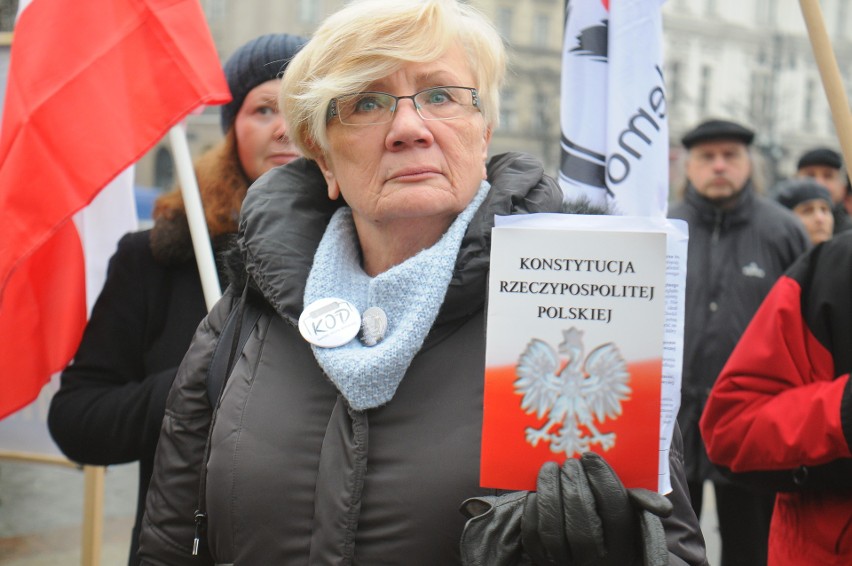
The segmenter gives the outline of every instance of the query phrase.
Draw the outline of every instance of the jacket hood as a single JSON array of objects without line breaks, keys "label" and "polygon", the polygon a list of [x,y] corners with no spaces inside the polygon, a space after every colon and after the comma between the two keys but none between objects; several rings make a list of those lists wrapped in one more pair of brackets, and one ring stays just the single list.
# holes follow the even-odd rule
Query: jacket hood
[{"label": "jacket hood", "polygon": [[[315,162],[300,158],[285,166],[276,168],[263,175],[250,189],[243,204],[238,239],[239,248],[245,271],[250,276],[265,298],[282,317],[295,323],[302,311],[305,285],[316,250],[332,214],[346,202],[328,200],[325,181]],[[518,153],[506,153],[494,157],[487,163],[487,177],[492,186],[485,200],[474,216],[463,239],[452,279],[438,319],[444,321],[467,316],[482,307],[485,300],[491,236],[495,215],[505,215],[561,211],[562,193],[553,179],[545,175],[542,167],[534,157]]]}]

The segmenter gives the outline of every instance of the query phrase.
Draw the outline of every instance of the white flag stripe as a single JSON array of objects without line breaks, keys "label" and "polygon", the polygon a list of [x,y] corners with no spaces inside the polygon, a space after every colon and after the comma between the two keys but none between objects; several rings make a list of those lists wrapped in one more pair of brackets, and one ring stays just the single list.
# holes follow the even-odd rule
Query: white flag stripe
[{"label": "white flag stripe", "polygon": [[133,189],[135,167],[131,166],[120,174],[95,197],[91,204],[74,215],[74,221],[81,240],[85,260],[86,282],[86,296],[87,312],[90,313],[104,283],[109,259],[115,252],[118,240],[125,234],[138,228],[138,221]]},{"label": "white flag stripe", "polygon": [[619,214],[641,216],[666,216],[668,196],[668,125],[665,89],[662,70],[663,61],[661,0],[612,0],[608,12],[602,0],[569,0],[567,7],[563,57],[561,120],[562,128],[562,155],[559,180],[567,201],[584,195],[596,204],[612,204]]}]

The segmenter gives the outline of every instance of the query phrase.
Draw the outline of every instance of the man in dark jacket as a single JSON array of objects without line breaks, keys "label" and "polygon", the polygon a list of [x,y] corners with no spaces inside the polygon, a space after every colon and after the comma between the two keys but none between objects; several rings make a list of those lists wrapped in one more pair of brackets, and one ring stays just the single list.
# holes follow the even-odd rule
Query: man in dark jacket
[{"label": "man in dark jacket", "polygon": [[831,196],[832,204],[832,211],[834,218],[834,234],[852,229],[852,220],[846,210],[844,203],[846,192],[846,182],[841,155],[832,149],[822,147],[809,150],[802,155],[797,163],[796,177],[813,179],[827,188]]},{"label": "man in dark jacket", "polygon": [[685,461],[690,493],[696,513],[700,515],[704,480],[714,483],[722,546],[722,566],[765,564],[772,497],[753,493],[726,481],[709,463],[698,429],[698,424],[708,393],[745,328],[774,282],[808,246],[808,239],[801,225],[789,211],[756,193],[751,183],[752,165],[748,148],[755,134],[741,125],[723,120],[709,120],[684,135],[682,143],[689,151],[686,166],[688,183],[684,200],[670,210],[670,217],[686,220],[689,226],[682,397],[682,405],[678,418],[685,439]]}]

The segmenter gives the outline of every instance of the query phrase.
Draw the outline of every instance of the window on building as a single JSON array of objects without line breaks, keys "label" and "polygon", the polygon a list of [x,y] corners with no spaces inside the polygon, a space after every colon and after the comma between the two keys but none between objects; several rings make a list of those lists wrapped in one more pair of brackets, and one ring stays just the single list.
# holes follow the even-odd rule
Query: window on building
[{"label": "window on building", "polygon": [[552,121],[550,117],[552,110],[549,98],[543,91],[537,91],[534,96],[532,124],[534,133],[540,134],[544,134],[548,132]]},{"label": "window on building", "polygon": [[513,131],[517,129],[517,111],[515,99],[515,92],[508,90],[502,93],[500,104],[500,129],[504,131]]},{"label": "window on building", "polygon": [[511,41],[512,33],[513,9],[508,7],[500,7],[497,11],[496,25],[499,32],[505,41]]},{"label": "window on building", "polygon": [[764,71],[756,71],[751,74],[749,93],[749,115],[754,123],[758,124],[762,124],[771,118],[771,79],[768,73]]},{"label": "window on building", "polygon": [[551,19],[550,15],[542,13],[535,14],[533,25],[533,33],[532,42],[535,47],[546,48],[549,42],[549,35],[548,33]]},{"label": "window on building", "polygon": [[205,12],[210,23],[223,21],[225,18],[225,0],[206,0],[205,5],[206,9]]},{"label": "window on building", "polygon": [[769,26],[776,27],[778,24],[778,17],[777,13],[778,9],[778,4],[777,0],[767,0],[767,23]]},{"label": "window on building", "polygon": [[754,21],[757,26],[775,27],[777,23],[777,4],[776,0],[758,0],[755,4]]},{"label": "window on building", "polygon": [[672,107],[676,107],[680,105],[681,91],[681,73],[682,65],[680,61],[670,60],[667,64],[667,68],[665,72],[666,90],[666,97]]},{"label": "window on building", "polygon": [[701,68],[701,75],[699,87],[698,107],[701,114],[707,114],[709,109],[710,99],[710,93],[712,74],[712,68],[708,65],[703,65]]},{"label": "window on building", "polygon": [[762,87],[763,83],[761,74],[757,72],[752,72],[750,79],[749,92],[749,115],[753,123],[760,123],[760,114],[762,111],[763,92]]},{"label": "window on building", "polygon": [[807,127],[812,127],[814,119],[814,112],[816,88],[816,84],[814,79],[807,79],[805,86],[805,91],[803,113],[803,124]]},{"label": "window on building", "polygon": [[847,37],[847,33],[846,29],[848,16],[849,12],[848,7],[848,0],[840,0],[837,5],[837,16],[835,22],[836,27],[835,32],[835,40],[845,40]]},{"label": "window on building", "polygon": [[9,32],[13,29],[18,6],[18,0],[0,0],[0,32]]},{"label": "window on building", "polygon": [[165,147],[160,147],[155,154],[155,163],[154,180],[155,186],[163,190],[170,189],[174,182],[174,163],[170,151]]}]

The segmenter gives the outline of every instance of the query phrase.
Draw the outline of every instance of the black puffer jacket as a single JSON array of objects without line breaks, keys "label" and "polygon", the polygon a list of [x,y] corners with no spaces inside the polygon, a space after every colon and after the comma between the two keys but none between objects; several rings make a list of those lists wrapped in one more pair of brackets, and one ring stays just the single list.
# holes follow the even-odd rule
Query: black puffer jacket
[{"label": "black puffer jacket", "polygon": [[[452,280],[438,318],[390,403],[361,413],[350,409],[318,366],[311,350],[296,328],[306,279],[317,246],[332,212],[340,205],[327,201],[320,171],[304,159],[266,174],[250,189],[243,207],[240,242],[247,269],[268,304],[236,364],[213,427],[206,498],[209,515],[208,545],[200,561],[190,556],[204,447],[212,415],[204,378],[224,320],[233,304],[233,288],[200,326],[170,394],[148,500],[141,542],[142,563],[163,566],[206,564],[360,564],[459,565],[459,543],[465,519],[458,508],[466,498],[493,493],[478,486],[484,364],[484,311],[493,215],[560,211],[561,193],[535,160],[514,153],[493,158],[488,168],[492,189],[466,232]],[[676,517],[667,520],[674,563],[704,563],[703,541],[687,499],[677,445],[673,451]]]},{"label": "black puffer jacket", "polygon": [[669,217],[687,220],[689,227],[685,316],[682,398],[678,421],[684,436],[687,476],[692,482],[708,479],[724,481],[723,477],[709,462],[698,428],[698,423],[711,388],[749,322],[774,283],[795,260],[809,247],[809,240],[800,223],[791,212],[777,203],[756,194],[749,183],[741,192],[730,208],[722,209],[700,195],[689,185],[683,202],[670,209]]}]

